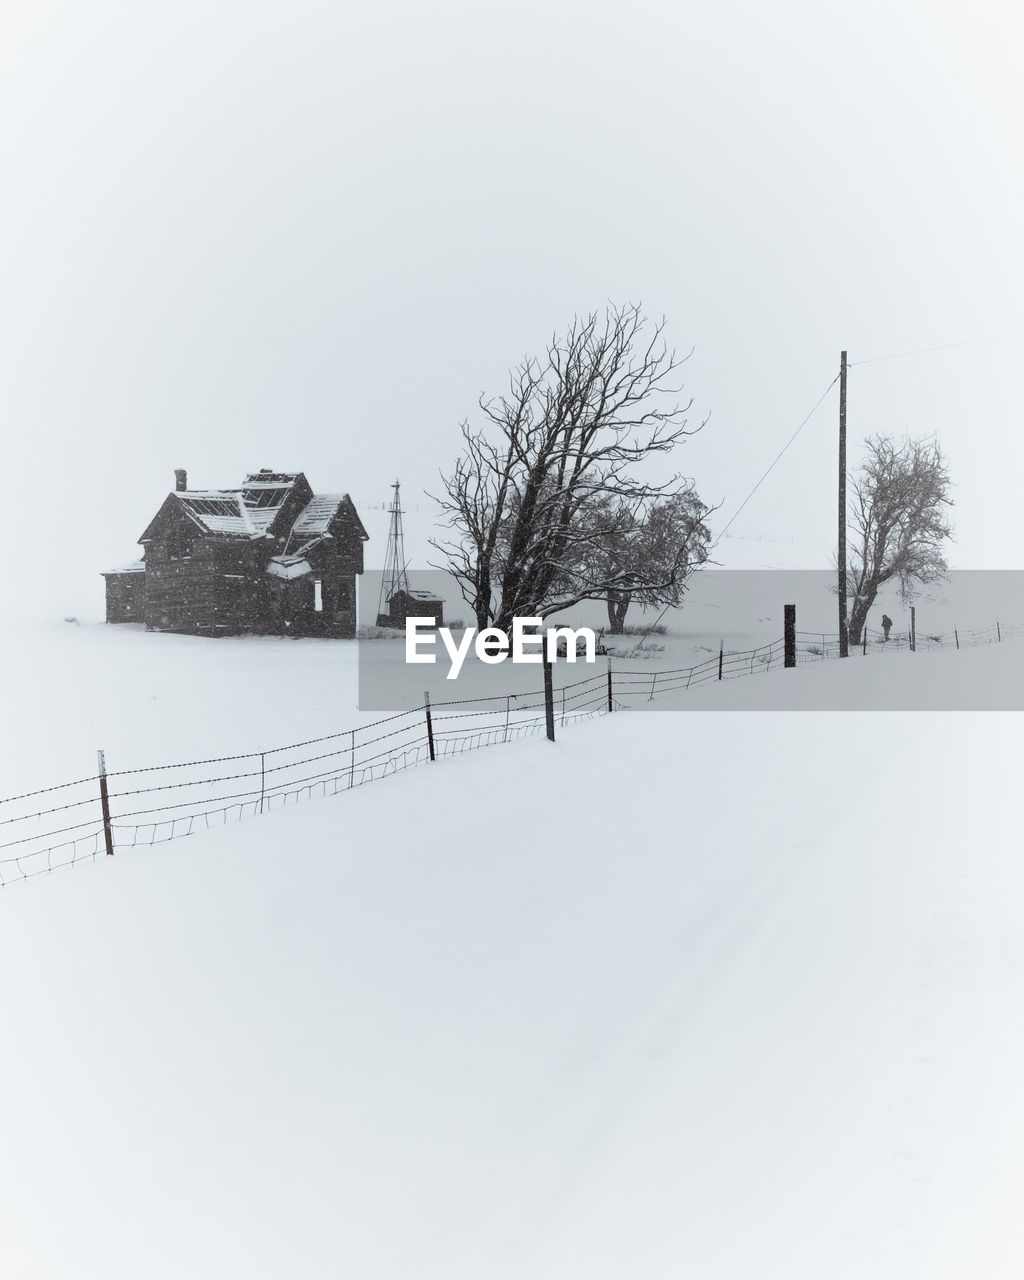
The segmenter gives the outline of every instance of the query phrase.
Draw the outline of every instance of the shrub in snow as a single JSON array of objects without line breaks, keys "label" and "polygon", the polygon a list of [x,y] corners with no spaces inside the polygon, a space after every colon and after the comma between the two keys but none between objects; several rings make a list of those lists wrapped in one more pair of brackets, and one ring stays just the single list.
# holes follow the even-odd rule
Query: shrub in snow
[{"label": "shrub in snow", "polygon": [[400,639],[404,637],[404,631],[400,629],[380,627],[372,625],[357,627],[356,634],[357,640],[389,640]]}]

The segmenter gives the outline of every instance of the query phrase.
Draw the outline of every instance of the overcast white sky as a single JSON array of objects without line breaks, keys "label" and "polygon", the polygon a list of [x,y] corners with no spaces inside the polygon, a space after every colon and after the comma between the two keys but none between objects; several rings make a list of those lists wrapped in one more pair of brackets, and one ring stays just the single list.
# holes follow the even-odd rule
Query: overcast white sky
[{"label": "overcast white sky", "polygon": [[[4,609],[97,614],[103,606],[99,570],[135,556],[135,541],[183,465],[195,486],[235,485],[248,468],[304,469],[318,490],[348,489],[363,508],[382,503],[397,472],[413,505],[411,545],[420,562],[429,518],[422,492],[457,450],[457,427],[483,389],[499,390],[505,369],[577,312],[630,298],[667,317],[673,342],[693,353],[686,388],[711,424],[677,458],[726,519],[836,372],[841,346],[855,360],[1024,327],[1021,18],[1011,4],[811,3],[391,3],[6,2],[0,35],[0,403],[6,438],[8,528],[17,531]],[[851,371],[850,439],[874,430],[939,433],[958,485],[956,567],[1020,567],[1021,369],[1024,336]],[[835,392],[721,544],[724,564],[823,564],[834,546]],[[366,510],[372,565],[383,557],[384,513]]]}]

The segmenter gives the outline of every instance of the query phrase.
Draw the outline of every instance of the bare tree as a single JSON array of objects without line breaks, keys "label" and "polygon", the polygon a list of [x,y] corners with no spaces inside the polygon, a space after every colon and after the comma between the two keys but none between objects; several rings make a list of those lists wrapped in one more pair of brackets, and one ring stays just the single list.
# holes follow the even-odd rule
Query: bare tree
[{"label": "bare tree", "polygon": [[[509,627],[514,616],[548,616],[585,599],[602,599],[636,575],[596,562],[590,551],[594,539],[613,531],[623,505],[637,513],[688,486],[676,475],[662,485],[637,478],[633,466],[669,450],[700,427],[689,428],[673,378],[682,363],[664,342],[664,321],[653,323],[633,304],[574,319],[565,335],[552,337],[542,358],[528,358],[511,371],[507,392],[493,399],[481,398],[482,428],[463,423],[464,451],[451,473],[443,477],[442,512],[452,536],[432,543],[457,581],[480,626]],[[642,584],[651,589],[667,589],[677,576],[674,569],[663,579]],[[606,502],[607,526],[599,514]]]},{"label": "bare tree", "polygon": [[688,576],[707,561],[711,534],[705,522],[712,509],[703,503],[692,486],[650,505],[641,513],[620,504],[616,519],[604,519],[610,530],[593,539],[589,553],[595,561],[595,576],[609,580],[618,576],[619,584],[609,589],[606,599],[610,634],[622,634],[628,610],[632,602],[647,606],[678,606],[681,602]]},{"label": "bare tree", "polygon": [[851,644],[859,643],[864,625],[881,586],[896,579],[906,600],[915,583],[925,584],[944,577],[948,567],[941,546],[953,533],[947,510],[953,505],[947,467],[939,445],[932,439],[895,441],[890,437],[875,434],[865,441],[867,455],[853,486],[851,526],[851,553],[847,579],[852,601],[849,628]]}]

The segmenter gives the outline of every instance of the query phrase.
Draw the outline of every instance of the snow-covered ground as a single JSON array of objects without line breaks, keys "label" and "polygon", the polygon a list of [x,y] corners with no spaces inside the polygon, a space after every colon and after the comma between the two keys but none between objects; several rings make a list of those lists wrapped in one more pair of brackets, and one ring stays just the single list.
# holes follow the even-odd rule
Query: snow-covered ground
[{"label": "snow-covered ground", "polygon": [[[97,748],[106,750],[109,769],[119,769],[265,749],[370,723],[392,710],[421,705],[423,687],[430,685],[435,698],[464,698],[539,690],[542,681],[537,667],[487,666],[470,661],[455,685],[445,683],[446,662],[394,672],[399,678],[393,699],[359,699],[359,647],[352,642],[245,637],[218,640],[147,632],[142,627],[51,620],[6,627],[0,634],[0,662],[5,675],[3,702],[8,729],[0,737],[0,795],[94,773]],[[782,639],[782,602],[799,599],[798,624],[803,646],[826,645],[835,625],[835,604],[826,574],[796,572],[698,574],[683,609],[666,613],[667,635],[612,637],[615,670],[646,676],[656,668],[679,668],[710,661],[724,643],[727,652],[748,650]],[[1024,623],[1024,573],[959,574],[919,604],[919,634],[926,644],[929,632],[990,626],[1000,614],[1008,631]],[[602,610],[596,604],[576,611],[572,625],[602,626]],[[361,642],[372,663],[377,652],[387,647],[401,663],[402,640]],[[593,668],[558,665],[555,683],[572,682],[592,673]],[[900,633],[906,620],[895,602],[886,601]],[[636,625],[652,623],[659,614],[636,611]],[[739,689],[730,695],[734,705],[748,696]],[[816,696],[821,685],[803,685]]]},{"label": "snow-covered ground", "polygon": [[[942,673],[983,699],[1017,681],[1024,644],[809,668],[678,695],[679,712],[616,715],[561,731],[555,746],[534,739],[451,760],[219,831],[14,885],[0,893],[3,1046],[0,1052],[0,1244],[4,1274],[32,1280],[138,1277],[583,1277],[1018,1277],[1024,1269],[1024,1094],[1024,865],[1019,856],[1017,714],[708,714],[744,686],[775,706],[781,689],[868,679],[930,686]],[[95,745],[117,746],[123,764],[336,728],[354,717],[350,647],[271,641],[212,642],[59,624],[9,637],[5,777],[90,773]]]}]

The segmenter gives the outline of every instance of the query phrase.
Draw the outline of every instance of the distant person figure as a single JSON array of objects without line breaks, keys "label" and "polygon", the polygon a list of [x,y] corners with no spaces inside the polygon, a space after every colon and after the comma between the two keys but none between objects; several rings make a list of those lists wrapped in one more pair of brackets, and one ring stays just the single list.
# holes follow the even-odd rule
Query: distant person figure
[{"label": "distant person figure", "polygon": [[888,641],[890,637],[890,633],[893,623],[891,618],[887,614],[883,614],[881,625],[883,630],[884,637],[884,641]]}]

